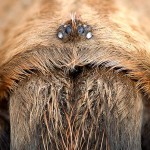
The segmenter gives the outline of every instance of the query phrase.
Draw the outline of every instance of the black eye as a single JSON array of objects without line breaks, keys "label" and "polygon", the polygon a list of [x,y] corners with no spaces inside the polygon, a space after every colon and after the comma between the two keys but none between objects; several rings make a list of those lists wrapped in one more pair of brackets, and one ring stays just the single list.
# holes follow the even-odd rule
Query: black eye
[{"label": "black eye", "polygon": [[82,26],[78,26],[78,32],[79,34],[83,34],[84,32],[84,27]]},{"label": "black eye", "polygon": [[70,34],[72,30],[71,25],[68,25],[65,30],[66,33],[69,34]]}]

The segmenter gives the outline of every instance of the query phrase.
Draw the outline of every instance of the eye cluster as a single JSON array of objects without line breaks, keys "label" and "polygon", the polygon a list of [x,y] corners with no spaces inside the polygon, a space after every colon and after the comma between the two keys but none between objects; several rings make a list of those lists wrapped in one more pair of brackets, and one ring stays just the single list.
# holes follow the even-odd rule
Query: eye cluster
[{"label": "eye cluster", "polygon": [[80,25],[77,27],[77,31],[79,35],[84,36],[88,39],[92,38],[92,30],[90,26],[88,25],[87,25],[83,24],[85,25]]},{"label": "eye cluster", "polygon": [[59,39],[63,39],[71,37],[77,37],[77,36],[86,38],[87,39],[91,39],[93,35],[92,34],[92,29],[90,25],[83,24],[79,23],[76,23],[75,25],[71,23],[66,23],[68,24],[62,25],[58,28],[57,35]]}]

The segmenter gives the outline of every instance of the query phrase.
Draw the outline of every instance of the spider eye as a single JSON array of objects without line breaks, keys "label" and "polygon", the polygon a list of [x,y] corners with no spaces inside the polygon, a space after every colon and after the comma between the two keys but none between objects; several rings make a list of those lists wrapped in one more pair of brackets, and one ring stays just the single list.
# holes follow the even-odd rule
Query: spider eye
[{"label": "spider eye", "polygon": [[84,27],[82,26],[78,26],[78,30],[77,28],[79,34],[83,34],[84,32]]},{"label": "spider eye", "polygon": [[87,40],[88,39],[91,39],[92,37],[92,33],[90,32],[89,31],[86,35]]},{"label": "spider eye", "polygon": [[57,36],[58,36],[59,39],[62,39],[64,37],[62,32],[58,32]]},{"label": "spider eye", "polygon": [[68,25],[65,30],[66,35],[67,34],[70,34],[72,30],[71,25]]}]

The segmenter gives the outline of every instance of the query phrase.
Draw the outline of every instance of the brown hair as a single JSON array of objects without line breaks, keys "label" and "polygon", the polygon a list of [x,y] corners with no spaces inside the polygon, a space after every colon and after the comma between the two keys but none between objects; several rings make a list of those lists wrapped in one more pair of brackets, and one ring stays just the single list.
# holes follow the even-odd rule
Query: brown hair
[{"label": "brown hair", "polygon": [[[18,25],[9,33],[11,33],[4,43],[0,50],[0,99],[9,101],[10,113],[11,141],[11,145],[12,149],[83,149],[141,149],[141,125],[143,116],[141,112],[147,112],[149,106],[146,102],[149,100],[150,90],[150,58],[149,31],[138,19],[142,16],[146,17],[146,12],[139,13],[133,9],[129,11],[129,4],[133,7],[135,4],[116,1],[101,1],[95,0],[94,2],[90,0],[69,2],[65,1],[61,2],[44,0],[33,2],[32,7],[26,10],[23,18]],[[60,25],[64,25],[70,19],[68,14],[75,10],[80,16],[81,23],[83,22],[89,24],[92,28],[93,37],[90,39],[85,39],[73,40],[65,42],[57,37],[57,32]],[[146,121],[143,126],[149,122],[149,114]],[[145,142],[148,138],[143,137]],[[132,15],[127,15],[127,12]]]}]

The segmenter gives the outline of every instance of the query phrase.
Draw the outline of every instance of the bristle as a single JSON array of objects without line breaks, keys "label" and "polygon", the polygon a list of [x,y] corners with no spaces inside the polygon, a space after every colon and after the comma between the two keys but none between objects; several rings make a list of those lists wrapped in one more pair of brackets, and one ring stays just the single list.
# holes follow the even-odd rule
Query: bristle
[{"label": "bristle", "polygon": [[76,22],[76,12],[72,13],[71,14],[71,18],[73,30],[76,30],[76,25],[77,27]]},{"label": "bristle", "polygon": [[72,23],[75,23],[76,17],[76,12],[72,13],[71,12],[71,17]]}]

